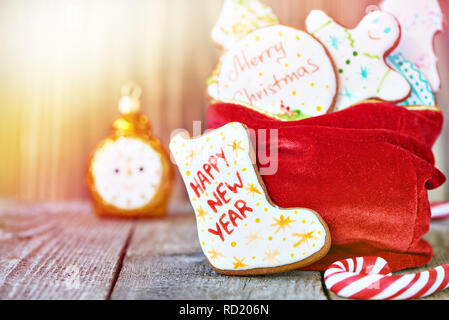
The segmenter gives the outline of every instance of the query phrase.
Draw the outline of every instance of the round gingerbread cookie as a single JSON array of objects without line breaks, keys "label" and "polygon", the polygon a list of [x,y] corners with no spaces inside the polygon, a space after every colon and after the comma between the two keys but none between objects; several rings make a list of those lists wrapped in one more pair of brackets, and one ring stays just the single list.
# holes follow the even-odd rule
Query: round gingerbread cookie
[{"label": "round gingerbread cookie", "polygon": [[333,64],[324,46],[312,36],[305,32],[289,27],[281,25],[275,25],[255,30],[237,42],[221,59],[221,66],[217,80],[217,91],[218,100],[234,100],[248,104],[275,115],[290,113],[293,118],[315,116],[325,114],[333,107],[338,85]]}]

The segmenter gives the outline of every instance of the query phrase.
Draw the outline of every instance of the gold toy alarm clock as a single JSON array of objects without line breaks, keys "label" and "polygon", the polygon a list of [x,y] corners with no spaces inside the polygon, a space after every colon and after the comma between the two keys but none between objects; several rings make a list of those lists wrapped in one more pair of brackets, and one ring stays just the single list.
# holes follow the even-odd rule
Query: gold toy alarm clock
[{"label": "gold toy alarm clock", "polygon": [[140,113],[140,101],[141,89],[133,86],[125,86],[122,90],[122,97],[119,102],[119,109],[121,117],[113,122],[113,133],[107,138],[100,142],[90,160],[88,169],[87,182],[98,215],[109,215],[127,217],[161,216],[165,214],[167,202],[172,187],[173,175],[168,155],[158,139],[151,135],[148,118]]}]

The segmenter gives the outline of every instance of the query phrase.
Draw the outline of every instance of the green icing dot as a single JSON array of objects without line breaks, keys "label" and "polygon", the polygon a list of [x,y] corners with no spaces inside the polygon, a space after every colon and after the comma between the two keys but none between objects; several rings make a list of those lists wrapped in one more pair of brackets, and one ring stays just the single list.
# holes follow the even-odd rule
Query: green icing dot
[{"label": "green icing dot", "polygon": [[348,60],[350,59],[346,60],[346,64],[350,65],[348,64],[350,64],[350,60]]},{"label": "green icing dot", "polygon": [[357,50],[356,52],[355,50],[353,53],[353,56],[357,56],[358,54]]},{"label": "green icing dot", "polygon": [[343,69],[339,69],[338,71],[339,73],[343,73]]}]

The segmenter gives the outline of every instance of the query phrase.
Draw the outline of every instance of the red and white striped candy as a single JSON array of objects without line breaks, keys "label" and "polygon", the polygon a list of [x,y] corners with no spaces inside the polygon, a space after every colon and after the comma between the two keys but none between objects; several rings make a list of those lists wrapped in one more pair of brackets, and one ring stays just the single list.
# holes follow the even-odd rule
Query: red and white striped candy
[{"label": "red and white striped candy", "polygon": [[435,203],[431,204],[431,215],[432,219],[436,220],[445,219],[449,218],[449,202],[442,202],[440,203]]},{"label": "red and white striped candy", "polygon": [[389,267],[384,258],[369,256],[365,257],[350,258],[336,262],[329,266],[324,275],[325,286],[331,291],[342,297],[357,299],[365,299],[386,300],[395,299],[399,300],[412,299],[424,297],[445,289],[449,287],[449,264],[443,265],[430,270],[414,274],[396,275],[392,275]]}]

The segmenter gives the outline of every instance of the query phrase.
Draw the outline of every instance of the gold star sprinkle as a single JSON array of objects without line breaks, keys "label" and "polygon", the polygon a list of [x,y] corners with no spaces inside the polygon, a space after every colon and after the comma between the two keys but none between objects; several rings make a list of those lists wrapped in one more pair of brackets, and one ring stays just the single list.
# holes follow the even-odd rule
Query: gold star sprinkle
[{"label": "gold star sprinkle", "polygon": [[224,255],[220,252],[213,248],[212,247],[210,251],[207,252],[211,255],[210,256],[209,259],[216,260],[220,258],[220,257],[224,257]]},{"label": "gold star sprinkle", "polygon": [[288,216],[286,220],[282,214],[279,218],[279,220],[273,217],[273,218],[275,221],[275,223],[270,226],[278,227],[276,231],[274,232],[276,233],[282,229],[282,231],[285,231],[285,227],[289,227],[289,224],[293,222],[295,222],[295,220],[290,220],[290,216],[289,218]]},{"label": "gold star sprinkle", "polygon": [[205,221],[205,216],[209,213],[203,209],[201,205],[197,210],[198,214],[197,217],[202,219],[203,221],[204,223]]},{"label": "gold star sprinkle", "polygon": [[190,150],[186,158],[184,159],[186,160],[193,159],[195,155],[195,154],[194,150]]},{"label": "gold star sprinkle", "polygon": [[264,256],[263,261],[264,261],[268,262],[272,264],[276,263],[279,263],[280,261],[276,258],[280,253],[279,249],[277,249],[273,251],[269,248],[268,249],[265,253],[265,258]]},{"label": "gold star sprinkle", "polygon": [[257,245],[259,240],[264,239],[260,236],[259,235],[260,231],[256,232],[250,232],[248,236],[245,238],[249,240],[244,244],[250,247],[254,246],[252,245]]},{"label": "gold star sprinkle", "polygon": [[256,193],[261,195],[262,194],[254,184],[250,183],[249,183],[247,188],[244,189],[248,191],[247,195],[248,194],[252,194],[253,199]]},{"label": "gold star sprinkle", "polygon": [[227,144],[233,149],[231,150],[236,152],[236,156],[238,156],[238,150],[240,150],[245,151],[245,150],[241,145],[242,141],[237,142],[235,139],[232,144]]},{"label": "gold star sprinkle", "polygon": [[314,231],[311,231],[307,233],[296,233],[292,234],[292,236],[301,238],[300,241],[292,245],[295,247],[297,247],[303,243],[305,243],[308,247],[309,243],[309,240],[312,239],[318,240],[319,239],[314,236],[313,235]]},{"label": "gold star sprinkle", "polygon": [[243,268],[247,266],[249,265],[245,264],[244,263],[245,258],[239,259],[236,257],[234,257],[235,262],[233,262],[234,269]]}]

